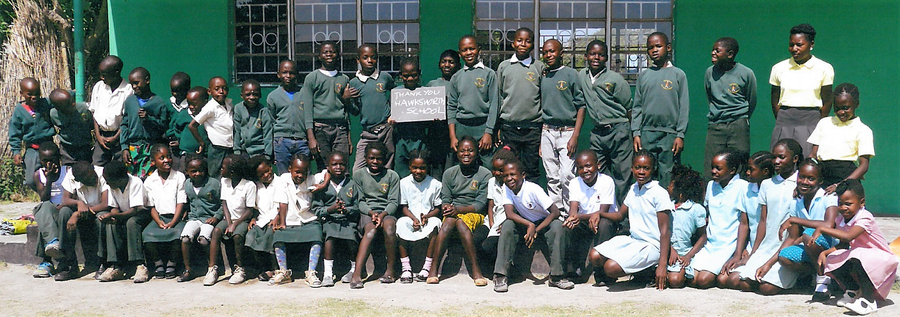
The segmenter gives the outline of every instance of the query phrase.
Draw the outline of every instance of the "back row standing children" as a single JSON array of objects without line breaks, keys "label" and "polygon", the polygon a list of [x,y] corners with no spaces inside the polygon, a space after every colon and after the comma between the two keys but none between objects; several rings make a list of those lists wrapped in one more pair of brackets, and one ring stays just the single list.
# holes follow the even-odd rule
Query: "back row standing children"
[{"label": "back row standing children", "polygon": [[72,164],[77,161],[91,161],[91,152],[93,140],[93,127],[94,121],[93,116],[85,103],[76,103],[72,95],[66,89],[55,89],[49,94],[49,99],[54,108],[50,110],[50,117],[51,121],[57,130],[60,147],[59,151],[62,157],[62,164],[67,166]]},{"label": "back row standing children", "polygon": [[[429,141],[428,149],[431,154],[430,163],[431,161],[432,174],[440,180],[443,172],[447,168],[452,165],[451,151],[449,139],[449,128],[447,120],[437,120],[432,123],[428,130],[428,137],[425,139]],[[441,53],[438,66],[441,72],[441,76],[427,83],[425,87],[435,87],[440,86],[445,87],[445,92],[449,97],[449,92],[451,87],[450,82],[451,78],[461,69],[459,52],[449,49]]]},{"label": "back row standing children", "polygon": [[[417,122],[402,122],[394,124],[395,132],[394,131],[395,164],[394,169],[398,174],[399,177],[404,178],[410,174],[411,159],[413,151],[430,151],[429,147],[434,140],[429,140],[430,134],[435,132],[433,130],[443,128],[438,126],[432,121],[419,121]],[[403,83],[403,89],[414,90],[420,87],[420,68],[417,60],[413,58],[406,58],[401,63],[401,68],[400,77]]]},{"label": "back row standing children", "polygon": [[[183,170],[183,165],[181,161],[181,155],[182,151],[179,147],[180,142],[181,132],[192,120],[191,116],[184,118],[182,113],[189,113],[187,95],[191,88],[191,80],[189,75],[183,72],[176,72],[170,80],[170,88],[171,94],[169,106],[167,109],[169,121],[168,129],[165,134],[173,160],[172,165],[175,170]],[[176,131],[175,127],[178,121],[185,123],[181,123],[182,127]],[[188,131],[188,135],[192,140],[193,138]],[[204,132],[205,128],[200,130]]]},{"label": "back row standing children", "polygon": [[119,143],[120,127],[122,120],[124,103],[127,98],[133,94],[132,86],[120,76],[124,64],[117,56],[111,55],[103,59],[98,66],[101,80],[96,83],[92,90],[89,108],[93,113],[95,122],[94,127],[96,141],[93,154],[93,165],[102,166],[117,156],[121,150]]},{"label": "back row standing children", "polygon": [[[211,98],[195,117],[188,127],[194,137],[200,145],[201,151],[206,150],[209,176],[219,178],[222,160],[233,151],[233,107],[231,100],[226,97],[229,89],[226,80],[222,77],[217,76],[210,79],[208,91]],[[198,130],[202,123],[205,127],[209,143],[202,137]]]},{"label": "back row standing children", "polygon": [[119,136],[123,160],[128,168],[129,173],[143,179],[147,177],[151,167],[150,148],[155,144],[163,142],[163,137],[168,127],[168,121],[165,100],[153,93],[150,89],[150,74],[144,67],[137,67],[128,74],[128,80],[131,85],[134,94],[125,99]]},{"label": "back row standing children", "polygon": [[475,37],[471,35],[465,35],[459,40],[459,53],[466,65],[451,78],[450,87],[448,92],[447,111],[451,148],[455,153],[458,149],[458,142],[465,136],[471,136],[477,141],[480,154],[480,163],[487,166],[493,151],[493,136],[497,118],[499,98],[498,81],[496,73],[481,62],[480,57],[480,48]]},{"label": "back row standing children", "polygon": [[[13,161],[15,165],[25,164],[25,175],[31,175],[39,168],[40,164],[38,149],[42,142],[51,141],[56,132],[50,120],[51,107],[45,98],[41,97],[40,83],[33,78],[29,77],[21,80],[19,86],[22,100],[15,106],[13,114],[9,124],[9,144],[14,155]],[[30,188],[34,188],[34,178],[25,177],[25,184]],[[24,144],[24,161],[22,154]]]},{"label": "back row standing children", "polygon": [[273,156],[273,119],[269,107],[264,107],[258,102],[261,96],[260,85],[256,80],[250,79],[243,82],[241,86],[241,93],[242,101],[234,106],[233,120],[234,132],[233,131],[234,149],[234,153],[245,155],[249,157],[262,155],[271,159]]},{"label": "back row standing children", "polygon": [[314,140],[313,127],[306,122],[313,104],[303,104],[303,98],[297,94],[301,89],[298,83],[298,75],[296,63],[289,60],[281,62],[278,69],[278,77],[281,81],[281,85],[266,96],[266,103],[274,124],[272,130],[274,158],[278,173],[287,172],[291,156],[297,153],[310,155],[310,140]]},{"label": "back row standing children", "polygon": [[350,97],[352,90],[346,89],[349,81],[348,77],[340,73],[336,68],[337,59],[339,55],[336,44],[331,43],[324,43],[319,48],[319,60],[322,65],[319,69],[308,74],[301,89],[301,105],[304,109],[304,122],[307,130],[312,129],[314,133],[308,143],[311,152],[316,155],[317,166],[325,166],[325,155],[335,150],[350,153],[349,123],[345,103]]},{"label": "back row standing children", "polygon": [[500,125],[498,133],[501,143],[510,145],[518,150],[519,157],[529,181],[536,182],[540,176],[540,150],[542,133],[541,80],[545,67],[543,62],[535,60],[532,56],[534,36],[533,31],[527,28],[520,28],[515,33],[515,38],[512,44],[515,54],[509,59],[502,62],[497,69],[499,95],[501,104],[499,109]]},{"label": "back row standing children", "polygon": [[543,127],[540,144],[540,153],[547,176],[547,187],[549,195],[561,211],[569,208],[565,205],[569,196],[569,183],[575,176],[573,172],[573,159],[578,147],[578,140],[584,120],[585,112],[582,88],[578,73],[575,69],[563,65],[562,60],[563,47],[558,40],[552,39],[545,42],[543,46],[543,56],[547,69],[546,74],[541,79],[540,87]]},{"label": "back row standing children", "polygon": [[[855,85],[848,83],[842,83],[835,88],[834,103],[834,116],[821,119],[807,141],[813,146],[809,156],[820,160],[822,164],[824,181],[823,185],[829,193],[834,191],[838,183],[847,179],[862,179],[868,170],[871,158],[875,155],[873,135],[871,129],[862,122],[856,115],[856,111],[859,106],[859,90]],[[854,163],[858,160],[858,165]]]},{"label": "back row standing children", "polygon": [[[387,148],[385,167],[392,168],[394,159],[393,125],[389,123],[391,116],[390,90],[394,88],[394,79],[390,74],[377,68],[378,54],[374,45],[364,44],[357,49],[357,60],[360,68],[348,84],[350,112],[358,115],[363,130],[356,146],[356,153],[353,170],[365,168],[365,155],[364,151],[368,143],[377,142],[385,144]],[[415,131],[420,135],[422,131]]]},{"label": "back row standing children", "polygon": [[[738,42],[732,37],[722,37],[715,42],[712,49],[711,58],[713,65],[706,70],[704,81],[709,105],[708,122],[705,151],[705,167],[710,167],[715,154],[727,148],[734,149],[746,153],[750,151],[749,128],[749,120],[756,106],[757,98],[757,89],[756,78],[752,70],[740,63],[734,62],[739,50]],[[703,173],[708,180],[711,176],[710,169],[706,168]]]},{"label": "back row standing children", "polygon": [[617,202],[621,203],[625,196],[632,181],[631,163],[634,150],[632,134],[630,124],[632,104],[631,88],[622,75],[606,68],[608,57],[608,47],[606,43],[600,40],[592,40],[586,47],[585,59],[587,63],[587,67],[579,72],[579,79],[588,113],[594,121],[594,127],[591,131],[590,140],[590,149],[596,152],[598,158],[599,172],[611,176],[615,182],[615,192]]},{"label": "back row standing children", "polygon": [[[187,108],[182,110],[175,115],[170,123],[169,129],[166,133],[172,141],[169,142],[172,158],[172,163],[173,169],[180,171],[185,170],[186,164],[185,159],[188,154],[205,154],[203,149],[188,127],[209,99],[208,90],[200,85],[189,89],[185,94],[185,100],[187,103]],[[209,140],[204,125],[199,125],[197,131],[203,141],[205,145]]]}]

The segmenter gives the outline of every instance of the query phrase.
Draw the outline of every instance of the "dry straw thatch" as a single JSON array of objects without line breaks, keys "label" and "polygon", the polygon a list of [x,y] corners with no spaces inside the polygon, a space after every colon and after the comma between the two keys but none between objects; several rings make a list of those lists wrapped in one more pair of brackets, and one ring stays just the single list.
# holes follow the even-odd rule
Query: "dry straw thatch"
[{"label": "dry straw thatch", "polygon": [[53,23],[48,18],[52,8],[45,0],[8,0],[15,12],[16,18],[10,27],[9,37],[0,53],[0,157],[7,157],[11,155],[8,144],[8,125],[17,101],[20,100],[18,82],[24,77],[34,77],[40,82],[44,95],[54,88],[71,87],[67,48]]}]

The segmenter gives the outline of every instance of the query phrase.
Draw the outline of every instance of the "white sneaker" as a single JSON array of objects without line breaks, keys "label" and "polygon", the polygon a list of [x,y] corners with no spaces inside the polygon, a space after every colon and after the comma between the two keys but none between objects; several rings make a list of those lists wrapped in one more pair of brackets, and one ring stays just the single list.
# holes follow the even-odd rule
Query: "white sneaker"
[{"label": "white sneaker", "polygon": [[219,276],[217,268],[218,269],[217,265],[214,266],[209,268],[208,271],[203,280],[203,285],[206,286],[210,286],[214,285],[217,281]]},{"label": "white sneaker", "polygon": [[877,310],[877,306],[876,302],[871,302],[863,297],[859,297],[854,301],[845,305],[845,309],[846,308],[860,315],[866,315],[874,312]]},{"label": "white sneaker", "polygon": [[840,307],[844,307],[848,304],[854,302],[859,295],[859,291],[855,290],[847,290],[843,295],[843,297],[837,300],[836,305],[836,306]]},{"label": "white sneaker", "polygon": [[243,283],[246,279],[246,274],[243,268],[237,265],[232,275],[229,280],[230,285],[231,284],[238,284]]}]

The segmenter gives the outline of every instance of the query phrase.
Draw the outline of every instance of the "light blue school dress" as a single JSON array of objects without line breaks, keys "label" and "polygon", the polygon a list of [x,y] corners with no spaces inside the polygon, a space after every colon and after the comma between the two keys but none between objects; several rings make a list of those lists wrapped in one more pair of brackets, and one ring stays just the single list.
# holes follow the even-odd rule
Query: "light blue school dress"
[{"label": "light blue school dress", "polygon": [[752,252],[756,239],[760,217],[760,207],[758,199],[760,185],[756,183],[748,183],[746,189],[740,199],[741,201],[739,207],[741,212],[746,214],[748,218],[749,231],[748,242],[746,249],[747,252]]},{"label": "light blue school dress", "polygon": [[[767,207],[765,234],[758,250],[754,250],[746,264],[736,269],[742,279],[756,280],[756,270],[779,252],[782,242],[778,236],[778,231],[783,222],[787,220],[792,214],[793,204],[793,193],[796,186],[797,174],[796,172],[786,179],[779,175],[763,181],[760,187],[758,199],[760,205]],[[783,289],[792,287],[796,279],[796,272],[783,267],[777,261],[759,282],[769,283]]]},{"label": "light blue school dress", "polygon": [[[837,196],[833,194],[826,195],[824,189],[819,188],[812,200],[808,209],[806,208],[803,197],[795,198],[792,210],[792,217],[808,220],[817,221],[824,221],[827,208],[837,205]],[[809,262],[817,259],[811,259],[802,243],[796,245],[787,247],[780,251],[779,256],[783,257],[794,262]],[[823,234],[814,242],[824,249],[829,249],[837,243],[835,239]],[[801,234],[811,236],[815,233],[815,228],[805,228]]]},{"label": "light blue school dress", "polygon": [[[702,205],[695,203],[689,199],[675,209],[672,213],[671,245],[680,257],[689,252],[692,248],[691,238],[698,229],[707,225],[707,211]],[[685,277],[692,278],[694,274],[693,264],[686,266],[679,262],[667,267],[668,272],[679,272],[683,267],[685,270]]]},{"label": "light blue school dress", "polygon": [[740,223],[741,198],[744,194],[748,183],[735,175],[724,188],[718,182],[710,181],[707,186],[705,204],[709,212],[709,223],[707,227],[707,241],[703,248],[696,254],[692,262],[693,268],[698,271],[707,271],[718,275],[724,265],[733,255],[737,246],[737,240]]}]

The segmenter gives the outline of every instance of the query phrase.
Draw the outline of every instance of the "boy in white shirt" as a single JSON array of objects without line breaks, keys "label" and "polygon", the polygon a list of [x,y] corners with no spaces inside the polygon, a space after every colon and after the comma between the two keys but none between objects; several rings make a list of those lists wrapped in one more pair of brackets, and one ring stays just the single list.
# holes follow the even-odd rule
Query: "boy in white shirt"
[{"label": "boy in white shirt", "polygon": [[103,59],[98,66],[101,80],[93,86],[90,101],[87,108],[93,113],[94,121],[94,134],[96,138],[93,155],[93,164],[97,166],[103,166],[121,154],[121,149],[119,142],[120,126],[122,122],[124,101],[133,94],[132,86],[120,76],[123,65],[122,60],[116,56],[110,55]]},{"label": "boy in white shirt", "polygon": [[567,238],[559,218],[560,212],[551,199],[539,185],[524,180],[525,175],[520,162],[513,160],[505,165],[504,170],[506,187],[503,201],[506,211],[507,218],[502,225],[494,271],[494,290],[499,293],[508,291],[507,278],[508,268],[512,261],[519,239],[518,235],[524,232],[524,238],[526,246],[531,248],[540,233],[550,249],[550,275],[549,286],[564,289],[573,289],[575,285],[564,277],[563,259]]},{"label": "boy in white shirt", "polygon": [[570,213],[563,223],[568,235],[569,243],[567,250],[567,257],[569,273],[576,273],[579,268],[583,272],[585,268],[584,263],[590,248],[606,241],[612,237],[616,230],[615,223],[608,218],[609,214],[617,212],[615,189],[615,181],[609,176],[598,172],[599,167],[597,152],[588,149],[580,151],[575,157],[576,177],[569,182],[569,207]]},{"label": "boy in white shirt", "polygon": [[[71,171],[63,181],[64,195],[57,219],[60,223],[60,227],[65,227],[65,232],[60,237],[60,243],[64,258],[59,265],[58,272],[55,278],[58,281],[66,280],[77,277],[78,271],[77,260],[75,252],[75,245],[77,230],[81,230],[85,232],[93,232],[88,227],[97,226],[96,213],[108,210],[108,197],[109,187],[90,163],[85,161],[80,161],[73,164]],[[97,242],[96,237],[86,233],[82,238],[82,248],[85,254],[96,254]],[[96,258],[86,256],[86,262]],[[97,264],[90,264],[86,263],[87,268]]]},{"label": "boy in white shirt", "polygon": [[[208,93],[211,98],[194,119],[188,127],[194,137],[200,145],[200,152],[207,149],[208,175],[214,178],[219,178],[222,161],[226,156],[232,154],[233,148],[233,107],[231,100],[227,98],[228,90],[227,81],[222,77],[217,76],[210,79]],[[198,129],[201,123],[204,127],[211,145],[206,144]]]},{"label": "boy in white shirt", "polygon": [[[125,274],[124,265],[135,267],[134,283],[146,282],[149,278],[149,273],[144,263],[142,240],[142,231],[149,221],[149,216],[144,206],[145,201],[143,184],[140,178],[129,174],[124,162],[118,160],[107,163],[103,171],[103,176],[110,188],[109,197],[110,212],[97,213],[100,224],[100,253],[111,266],[101,274],[100,281],[105,282],[123,279]],[[126,250],[121,250],[122,246],[126,246]],[[126,259],[120,256],[126,254]]]}]

